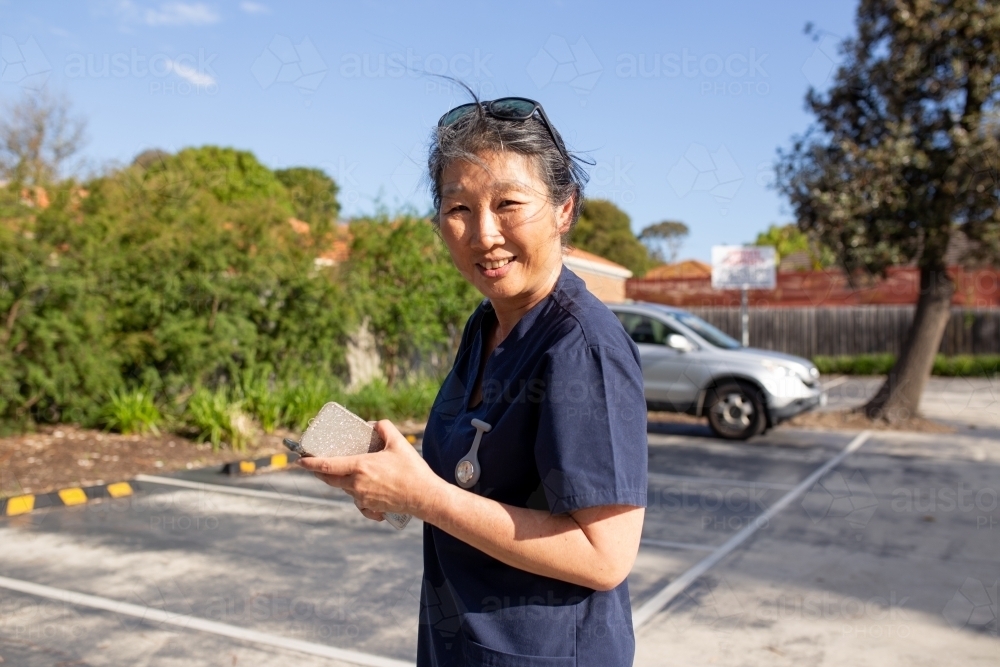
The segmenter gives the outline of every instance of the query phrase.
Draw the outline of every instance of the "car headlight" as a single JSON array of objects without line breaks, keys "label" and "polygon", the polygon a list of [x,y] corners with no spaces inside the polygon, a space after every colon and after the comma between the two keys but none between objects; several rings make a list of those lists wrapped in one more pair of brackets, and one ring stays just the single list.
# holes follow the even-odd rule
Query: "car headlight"
[{"label": "car headlight", "polygon": [[787,377],[796,375],[795,370],[787,366],[780,364],[768,359],[763,359],[761,364],[770,371],[781,377]]}]

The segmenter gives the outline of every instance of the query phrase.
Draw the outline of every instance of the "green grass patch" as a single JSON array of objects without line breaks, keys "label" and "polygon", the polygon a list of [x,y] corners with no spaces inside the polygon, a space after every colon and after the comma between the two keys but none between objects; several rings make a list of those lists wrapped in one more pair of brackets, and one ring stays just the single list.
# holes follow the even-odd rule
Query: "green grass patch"
[{"label": "green grass patch", "polygon": [[126,434],[144,434],[150,432],[157,434],[164,421],[163,415],[155,404],[152,392],[146,389],[124,389],[120,391],[111,390],[107,401],[101,409],[101,420],[106,428]]},{"label": "green grass patch", "polygon": [[227,387],[223,386],[213,391],[205,388],[200,388],[194,392],[188,401],[186,414],[188,422],[199,430],[199,438],[203,441],[210,441],[216,452],[224,443],[234,450],[241,451],[255,438],[257,427],[252,418],[244,409],[243,401],[233,397]]}]

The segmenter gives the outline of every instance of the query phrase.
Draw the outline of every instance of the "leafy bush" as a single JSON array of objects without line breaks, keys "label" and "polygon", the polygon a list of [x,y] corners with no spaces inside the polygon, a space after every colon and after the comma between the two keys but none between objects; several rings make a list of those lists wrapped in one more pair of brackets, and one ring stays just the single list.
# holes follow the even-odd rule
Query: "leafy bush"
[{"label": "leafy bush", "polygon": [[405,419],[410,418],[417,420],[426,420],[440,387],[441,382],[428,379],[422,379],[394,387],[391,396],[391,414],[393,418]]},{"label": "leafy bush", "polygon": [[[292,377],[303,368],[334,375],[345,371],[344,345],[352,324],[351,309],[336,268],[318,269],[314,264],[317,238],[294,231],[288,221],[293,209],[285,186],[249,153],[207,146],[186,150],[112,172],[81,186],[70,182],[49,189],[50,207],[43,209],[23,205],[16,187],[0,188],[0,423],[24,426],[33,422],[99,424],[110,390],[138,384],[153,390],[160,403],[171,403],[195,387],[231,384],[249,369],[266,368],[278,378]],[[248,407],[261,412],[262,421],[272,422],[273,407],[249,400]]]},{"label": "leafy bush", "polygon": [[359,316],[369,321],[383,362],[387,382],[390,387],[410,376],[439,375],[453,357],[466,320],[482,297],[457,271],[444,244],[432,224],[426,219],[404,216],[391,220],[383,216],[353,221],[350,227],[352,237],[351,254],[345,276]]},{"label": "leafy bush", "polygon": [[950,357],[938,354],[935,358],[932,374],[943,376],[984,376],[988,377],[1000,374],[1000,355],[995,354],[991,355],[958,355]]},{"label": "leafy bush", "polygon": [[300,431],[305,429],[310,421],[326,403],[334,401],[343,403],[342,389],[337,381],[312,374],[295,383],[287,385],[282,392],[282,401],[283,407],[282,420],[289,428]]},{"label": "leafy bush", "polygon": [[344,396],[345,407],[366,420],[378,420],[395,416],[392,403],[392,397],[386,383],[380,380],[376,380],[360,388],[355,392]]},{"label": "leafy bush", "polygon": [[102,420],[107,428],[126,434],[143,434],[148,432],[159,433],[158,427],[163,423],[163,417],[153,399],[151,392],[143,389],[132,389],[134,390],[109,391],[109,399],[102,411]]},{"label": "leafy bush", "polygon": [[[246,429],[233,424],[255,419],[268,432],[281,425],[303,428],[325,401],[345,399],[347,337],[367,318],[383,361],[387,386],[363,389],[350,399],[360,412],[379,417],[423,417],[436,389],[416,378],[439,375],[452,360],[462,327],[481,296],[459,275],[434,227],[425,218],[384,215],[351,223],[351,260],[336,267],[318,267],[314,261],[335,233],[324,218],[336,210],[336,184],[318,170],[291,169],[275,174],[247,152],[210,146],[173,153],[149,152],[132,164],[81,184],[70,181],[48,187],[48,208],[25,205],[18,186],[0,187],[0,430],[16,430],[38,423],[69,422],[137,429],[116,421],[128,410],[109,406],[111,391],[142,386],[153,406],[178,406],[199,386],[177,421],[194,425],[216,446],[225,441],[241,447]],[[294,229],[288,219],[295,213],[309,220],[309,230]]]},{"label": "leafy bush", "polygon": [[281,393],[274,390],[265,374],[258,373],[247,373],[242,378],[240,384],[240,393],[246,409],[258,422],[265,433],[271,434],[281,423],[283,411],[283,405]]},{"label": "leafy bush", "polygon": [[441,383],[425,379],[400,383],[390,388],[382,380],[374,381],[345,396],[345,407],[367,420],[390,419],[426,419]]},{"label": "leafy bush", "polygon": [[213,391],[203,388],[197,389],[188,400],[187,410],[190,423],[200,430],[199,439],[203,441],[207,440],[211,442],[214,450],[218,450],[224,441],[234,450],[241,451],[245,449],[247,444],[254,440],[256,427],[251,418],[243,409],[243,405],[241,401],[231,399],[225,386]]},{"label": "leafy bush", "polygon": [[[818,356],[813,358],[813,361],[822,374],[873,375],[884,375],[888,374],[896,360],[895,354],[871,354],[867,355]],[[1000,372],[1000,355],[959,355],[948,357],[938,354],[935,359],[931,374],[942,376],[992,376]]]}]

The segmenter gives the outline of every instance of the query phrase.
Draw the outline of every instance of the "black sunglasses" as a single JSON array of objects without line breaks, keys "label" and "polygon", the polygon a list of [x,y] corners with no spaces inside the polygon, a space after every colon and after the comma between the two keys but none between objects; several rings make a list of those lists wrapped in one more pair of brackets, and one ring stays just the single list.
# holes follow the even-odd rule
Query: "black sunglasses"
[{"label": "black sunglasses", "polygon": [[[519,97],[507,97],[489,101],[483,101],[478,103],[488,115],[503,120],[511,120],[524,121],[532,117],[537,110],[542,122],[552,138],[555,145],[568,161],[569,157],[563,145],[557,137],[553,128],[541,104],[536,101]],[[450,126],[476,109],[477,103],[473,102],[458,106],[445,113],[438,121],[438,127],[445,127]]]}]

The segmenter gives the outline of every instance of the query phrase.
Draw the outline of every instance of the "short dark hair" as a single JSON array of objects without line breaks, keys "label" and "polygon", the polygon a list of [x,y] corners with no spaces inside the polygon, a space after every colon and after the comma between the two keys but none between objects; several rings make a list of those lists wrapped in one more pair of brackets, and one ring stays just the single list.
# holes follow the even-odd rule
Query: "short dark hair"
[{"label": "short dark hair", "polygon": [[[583,165],[589,163],[577,155],[569,152],[555,126],[551,134],[537,114],[524,121],[500,120],[486,113],[478,97],[469,87],[465,86],[476,105],[474,110],[448,126],[434,128],[428,160],[428,173],[431,183],[434,206],[436,211],[435,221],[439,223],[441,200],[441,178],[446,167],[457,159],[481,164],[480,153],[510,151],[523,155],[532,161],[548,190],[547,195],[554,205],[559,206],[574,197],[574,202],[570,230],[577,223],[583,202],[583,190],[589,177]],[[568,232],[562,236],[565,244]]]}]

